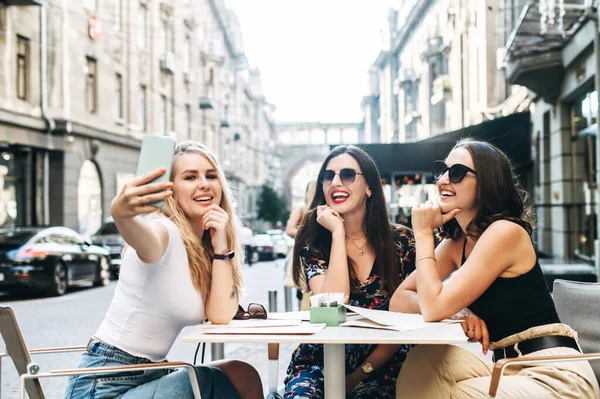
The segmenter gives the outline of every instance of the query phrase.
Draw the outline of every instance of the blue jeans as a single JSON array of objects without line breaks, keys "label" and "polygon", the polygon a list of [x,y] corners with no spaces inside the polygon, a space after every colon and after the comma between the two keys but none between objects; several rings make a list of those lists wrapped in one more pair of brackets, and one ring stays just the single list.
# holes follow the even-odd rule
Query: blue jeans
[{"label": "blue jeans", "polygon": [[[183,369],[176,371],[164,369],[114,373],[110,374],[72,376],[69,380],[64,399],[148,399],[152,398],[169,399],[194,399],[187,370]],[[113,346],[98,340],[92,340],[88,345],[87,350],[82,356],[77,368],[102,367],[152,363],[149,359],[133,356]],[[202,399],[222,399],[239,398],[238,393],[227,376],[217,367],[203,365],[196,367]]]}]

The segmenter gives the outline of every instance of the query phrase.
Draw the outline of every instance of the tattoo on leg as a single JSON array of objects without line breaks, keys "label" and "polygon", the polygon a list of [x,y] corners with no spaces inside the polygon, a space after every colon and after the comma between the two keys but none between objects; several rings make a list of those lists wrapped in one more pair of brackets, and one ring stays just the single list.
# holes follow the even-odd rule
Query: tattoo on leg
[{"label": "tattoo on leg", "polygon": [[230,297],[230,299],[234,299],[238,297],[238,289],[234,284],[232,287],[232,291]]}]

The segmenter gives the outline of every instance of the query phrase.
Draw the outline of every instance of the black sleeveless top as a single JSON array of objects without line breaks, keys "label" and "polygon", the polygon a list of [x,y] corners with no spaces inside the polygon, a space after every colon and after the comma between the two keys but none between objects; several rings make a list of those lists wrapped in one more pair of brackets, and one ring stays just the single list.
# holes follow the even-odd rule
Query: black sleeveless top
[{"label": "black sleeveless top", "polygon": [[[468,307],[472,311],[478,316],[485,321],[490,335],[490,342],[496,342],[511,335],[515,334],[536,326],[555,323],[560,323],[552,298],[546,285],[542,271],[536,256],[536,264],[531,270],[524,274],[513,278],[498,277],[487,290]],[[465,256],[466,239],[463,247],[462,264],[466,261]]]}]

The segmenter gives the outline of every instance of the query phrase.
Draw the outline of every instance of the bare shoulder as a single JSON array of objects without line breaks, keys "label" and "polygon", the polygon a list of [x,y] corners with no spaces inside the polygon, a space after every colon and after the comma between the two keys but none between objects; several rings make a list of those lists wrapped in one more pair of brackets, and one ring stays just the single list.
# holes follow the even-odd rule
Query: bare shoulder
[{"label": "bare shoulder", "polygon": [[480,237],[483,238],[494,238],[492,239],[508,243],[515,243],[524,240],[528,241],[530,240],[528,232],[523,227],[516,223],[508,220],[499,220],[490,224]]}]

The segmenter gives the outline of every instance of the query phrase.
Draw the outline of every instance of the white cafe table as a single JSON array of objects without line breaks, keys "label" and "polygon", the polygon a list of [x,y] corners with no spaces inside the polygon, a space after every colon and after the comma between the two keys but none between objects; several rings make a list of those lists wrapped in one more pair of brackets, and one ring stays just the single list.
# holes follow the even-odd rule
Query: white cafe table
[{"label": "white cafe table", "polygon": [[324,369],[325,399],[345,399],[345,344],[463,344],[468,341],[459,323],[436,323],[436,325],[416,330],[402,332],[379,329],[348,327],[326,327],[322,330],[314,334],[204,334],[200,330],[189,335],[183,337],[183,341],[189,343],[299,343],[324,344]]}]

